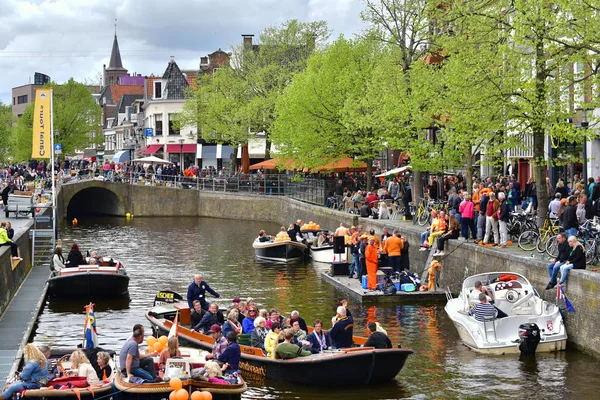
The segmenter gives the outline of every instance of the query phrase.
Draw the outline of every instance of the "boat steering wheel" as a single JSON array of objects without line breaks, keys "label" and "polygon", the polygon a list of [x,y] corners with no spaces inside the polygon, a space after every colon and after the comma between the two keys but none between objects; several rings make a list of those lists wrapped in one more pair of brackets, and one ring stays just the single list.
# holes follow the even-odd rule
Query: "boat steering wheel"
[{"label": "boat steering wheel", "polygon": [[517,291],[513,289],[509,289],[506,294],[505,297],[506,300],[510,303],[515,303],[520,297],[520,293]]}]

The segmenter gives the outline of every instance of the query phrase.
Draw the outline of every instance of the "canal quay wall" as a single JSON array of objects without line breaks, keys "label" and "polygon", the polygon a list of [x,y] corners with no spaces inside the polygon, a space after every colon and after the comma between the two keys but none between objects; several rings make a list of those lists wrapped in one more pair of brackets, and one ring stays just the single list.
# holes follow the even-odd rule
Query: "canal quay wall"
[{"label": "canal quay wall", "polygon": [[32,220],[27,219],[11,220],[15,233],[13,239],[19,247],[20,255],[23,259],[12,269],[12,259],[9,245],[0,247],[0,316],[3,314],[12,299],[19,289],[32,267],[31,260],[31,250],[29,234],[32,224]]},{"label": "canal quay wall", "polygon": [[[279,196],[271,196],[213,192],[118,184],[100,183],[87,184],[101,186],[109,190],[115,190],[122,203],[121,214],[129,212],[138,217],[185,216],[223,218],[235,220],[252,220],[276,223],[286,226],[300,218],[304,222],[313,221],[322,227],[333,230],[341,223],[350,226],[361,224],[366,230],[373,229],[380,235],[384,227],[397,228],[408,238],[410,245],[409,253],[411,270],[420,274],[425,270],[428,252],[419,252],[420,235],[424,228],[402,220],[375,220],[360,218],[355,215]],[[527,253],[520,251],[515,244],[507,249],[490,248],[453,240],[448,242],[445,256],[441,261],[443,267],[439,280],[440,288],[449,288],[455,295],[460,290],[460,286],[465,277],[479,273],[498,271],[516,272],[525,275],[538,290],[541,296],[548,301],[555,302],[556,290],[544,291],[548,281],[547,262],[539,258],[539,253],[535,253],[533,258]],[[570,342],[577,347],[600,357],[600,274],[584,270],[570,270],[566,293],[576,309],[575,313],[564,313]],[[59,217],[64,217],[70,200],[75,194],[75,186],[66,193],[64,185],[59,196]]]}]

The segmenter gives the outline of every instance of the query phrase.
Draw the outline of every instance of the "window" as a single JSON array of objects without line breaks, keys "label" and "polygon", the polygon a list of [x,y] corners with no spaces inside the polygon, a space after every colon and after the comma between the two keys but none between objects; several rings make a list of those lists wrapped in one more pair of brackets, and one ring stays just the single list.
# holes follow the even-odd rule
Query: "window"
[{"label": "window", "polygon": [[169,127],[168,125],[169,131],[169,135],[179,135],[180,133],[179,129],[176,130],[174,124],[178,117],[178,114],[174,113],[175,114],[169,114]]},{"label": "window", "polygon": [[162,98],[162,82],[158,81],[154,82],[154,97],[155,99],[159,99]]},{"label": "window", "polygon": [[28,103],[28,95],[17,96],[17,104],[24,104]]},{"label": "window", "polygon": [[154,115],[155,119],[155,136],[162,135],[163,131],[162,114],[156,114]]},{"label": "window", "polygon": [[16,97],[13,97],[13,105],[17,104],[16,103]]}]

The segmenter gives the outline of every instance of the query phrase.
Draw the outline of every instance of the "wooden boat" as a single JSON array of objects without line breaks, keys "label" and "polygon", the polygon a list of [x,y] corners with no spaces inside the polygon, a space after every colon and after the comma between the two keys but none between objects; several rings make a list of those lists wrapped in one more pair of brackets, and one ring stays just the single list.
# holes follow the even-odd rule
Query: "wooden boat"
[{"label": "wooden boat", "polygon": [[[373,384],[384,381],[392,380],[402,369],[407,358],[414,351],[407,349],[375,349],[371,347],[360,347],[326,351],[306,357],[283,360],[266,357],[260,349],[248,346],[241,345],[241,355],[240,370],[244,373],[260,377],[308,385],[358,385]],[[212,349],[213,341],[212,337],[193,331],[182,325],[190,324],[190,312],[186,304],[179,304],[175,303],[152,308],[145,315],[159,335],[168,333],[173,323],[176,311],[179,311],[179,320],[181,324],[178,328],[179,340],[187,345],[203,349],[208,351]],[[366,338],[355,336],[354,342],[360,345],[366,343]]]},{"label": "wooden boat", "polygon": [[[120,391],[119,395],[119,399],[131,399],[160,400],[167,398],[173,390],[168,382],[161,382],[136,384],[130,383],[125,379],[121,373],[118,373],[114,381],[115,388]],[[240,399],[242,393],[247,390],[247,386],[245,382],[230,385],[210,383],[193,379],[182,379],[183,387],[190,393],[197,391],[205,391],[211,393],[214,400],[219,400]]]},{"label": "wooden boat", "polygon": [[[43,399],[47,398],[69,400],[75,399],[82,400],[90,400],[108,395],[112,392],[112,383],[116,374],[115,372],[116,368],[113,360],[111,358],[111,367],[114,374],[102,383],[84,388],[58,389],[51,387],[43,387],[39,389],[27,390],[22,393],[22,398]],[[87,353],[88,349],[80,349],[70,348],[68,349],[52,349],[49,362],[53,363],[57,363],[58,368],[62,370],[66,370],[70,369],[70,364],[69,357],[72,352],[76,350],[82,350]]]},{"label": "wooden boat", "polygon": [[60,272],[56,272],[48,281],[48,295],[58,297],[80,297],[93,298],[119,296],[127,294],[128,292],[129,277],[124,267],[120,262],[112,263],[109,261],[104,261],[99,265],[82,265],[75,267],[71,267],[63,268]]},{"label": "wooden boat", "polygon": [[255,250],[255,254],[257,259],[280,262],[288,262],[301,260],[304,258],[307,247],[305,244],[288,240],[284,241],[266,242],[261,242],[258,240],[253,241],[253,247]]}]

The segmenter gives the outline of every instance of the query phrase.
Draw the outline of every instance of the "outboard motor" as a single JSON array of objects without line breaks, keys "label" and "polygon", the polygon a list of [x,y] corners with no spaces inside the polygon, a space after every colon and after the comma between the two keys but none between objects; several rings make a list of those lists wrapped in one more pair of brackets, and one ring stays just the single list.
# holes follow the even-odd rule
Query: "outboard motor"
[{"label": "outboard motor", "polygon": [[540,336],[541,335],[539,327],[534,323],[527,323],[519,325],[519,349],[522,354],[535,354],[538,345],[541,339]]}]

